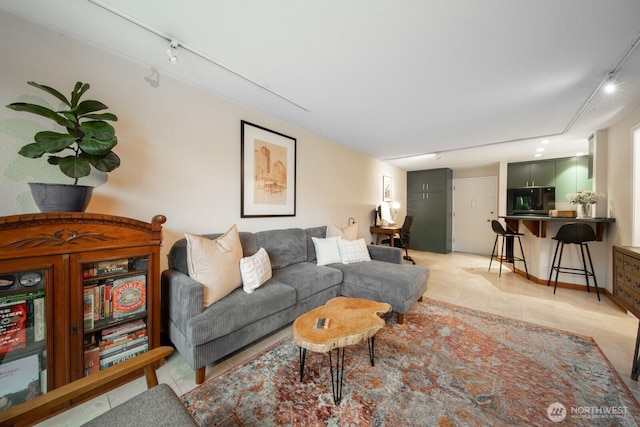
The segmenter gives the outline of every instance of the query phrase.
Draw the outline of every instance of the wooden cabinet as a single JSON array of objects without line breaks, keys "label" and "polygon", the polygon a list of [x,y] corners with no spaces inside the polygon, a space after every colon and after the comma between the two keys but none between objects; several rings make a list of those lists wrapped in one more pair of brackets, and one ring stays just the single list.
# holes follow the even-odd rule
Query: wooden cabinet
[{"label": "wooden cabinet", "polygon": [[616,299],[621,303],[632,313],[636,316],[640,317],[640,247],[624,247],[614,246],[613,249],[613,293]]},{"label": "wooden cabinet", "polygon": [[508,188],[514,188],[534,186],[542,186],[544,187],[556,185],[556,164],[554,160],[548,161],[527,162],[517,163],[512,163],[508,164],[508,171],[507,182]]},{"label": "wooden cabinet", "polygon": [[452,252],[452,169],[435,169],[423,171],[408,172],[407,179],[407,215],[413,215],[413,223],[410,236],[410,248],[424,251],[444,253]]},{"label": "wooden cabinet", "polygon": [[[629,247],[613,246],[613,294],[618,303],[623,306],[636,317],[640,317],[640,247]],[[631,378],[637,381],[640,376],[640,325],[638,328],[631,373]]]},{"label": "wooden cabinet", "polygon": [[[116,216],[80,213],[43,213],[0,217],[0,317],[4,311],[13,323],[10,328],[0,328],[0,372],[18,368],[33,381],[25,387],[30,389],[29,397],[47,392],[107,366],[160,345],[159,292],[159,253],[164,216],[155,216],[150,223]],[[106,384],[97,394],[119,385],[122,381],[117,384]],[[6,379],[0,375],[0,388]]]}]

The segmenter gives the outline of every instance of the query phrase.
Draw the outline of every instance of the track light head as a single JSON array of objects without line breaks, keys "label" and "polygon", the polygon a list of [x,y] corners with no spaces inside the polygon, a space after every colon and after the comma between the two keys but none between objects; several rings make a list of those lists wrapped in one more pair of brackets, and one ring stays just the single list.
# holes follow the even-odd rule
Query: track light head
[{"label": "track light head", "polygon": [[606,82],[604,88],[605,92],[608,93],[612,93],[616,91],[616,84],[614,81],[610,80],[611,81]]},{"label": "track light head", "polygon": [[615,92],[617,88],[618,83],[616,79],[614,78],[613,73],[610,73],[608,78],[605,82],[603,86],[605,92],[610,94]]},{"label": "track light head", "polygon": [[174,50],[178,48],[179,46],[179,42],[174,39],[170,39],[170,48],[166,51],[170,62],[174,64],[178,62],[178,57],[174,54]]},{"label": "track light head", "polygon": [[166,51],[170,62],[172,63],[176,63],[178,62],[178,58],[173,54],[173,49],[167,49],[167,51]]}]

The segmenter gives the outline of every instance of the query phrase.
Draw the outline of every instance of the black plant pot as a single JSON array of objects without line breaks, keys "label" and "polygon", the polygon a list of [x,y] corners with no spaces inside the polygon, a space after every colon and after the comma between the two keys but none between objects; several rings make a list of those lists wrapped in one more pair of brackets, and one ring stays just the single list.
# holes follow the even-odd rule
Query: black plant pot
[{"label": "black plant pot", "polygon": [[94,187],[90,186],[62,184],[29,183],[34,200],[41,212],[85,212],[91,198]]}]

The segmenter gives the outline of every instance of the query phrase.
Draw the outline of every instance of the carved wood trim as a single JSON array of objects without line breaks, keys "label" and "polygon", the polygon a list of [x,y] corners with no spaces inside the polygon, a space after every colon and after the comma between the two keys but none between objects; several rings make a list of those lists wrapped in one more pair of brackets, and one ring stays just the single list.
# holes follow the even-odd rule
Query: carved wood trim
[{"label": "carved wood trim", "polygon": [[[93,243],[100,247],[106,244],[111,245],[121,239],[127,240],[134,236],[138,243],[159,244],[162,239],[162,225],[167,219],[162,215],[155,215],[150,223],[133,219],[111,215],[88,213],[62,213],[46,213],[28,214],[0,217],[0,249],[4,254],[0,258],[19,256],[18,253],[32,255],[29,250],[40,248],[48,248],[56,252],[84,250],[90,249]],[[16,253],[6,253],[15,249]]]}]

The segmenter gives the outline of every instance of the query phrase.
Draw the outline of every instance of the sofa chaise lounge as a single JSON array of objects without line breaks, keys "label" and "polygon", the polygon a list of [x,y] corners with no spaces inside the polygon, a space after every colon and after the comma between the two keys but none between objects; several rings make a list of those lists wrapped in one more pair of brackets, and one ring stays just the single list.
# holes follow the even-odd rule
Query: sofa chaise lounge
[{"label": "sofa chaise lounge", "polygon": [[[333,297],[340,296],[358,297],[389,303],[397,315],[398,323],[403,323],[403,317],[415,302],[420,300],[427,288],[429,270],[423,267],[403,264],[401,249],[384,246],[367,245],[371,261],[342,264],[317,265],[315,248],[312,238],[325,239],[326,227],[315,227],[305,229],[295,228],[255,232],[239,232],[244,258],[253,255],[262,247],[267,251],[272,269],[272,277],[252,293],[246,293],[241,286],[220,300],[204,308],[204,286],[189,276],[187,261],[187,241],[184,237],[173,245],[168,255],[168,269],[162,272],[161,279],[163,330],[186,361],[196,372],[196,384],[204,382],[206,366],[291,323],[300,315],[323,304]],[[216,239],[222,234],[205,234],[205,238]]]}]

